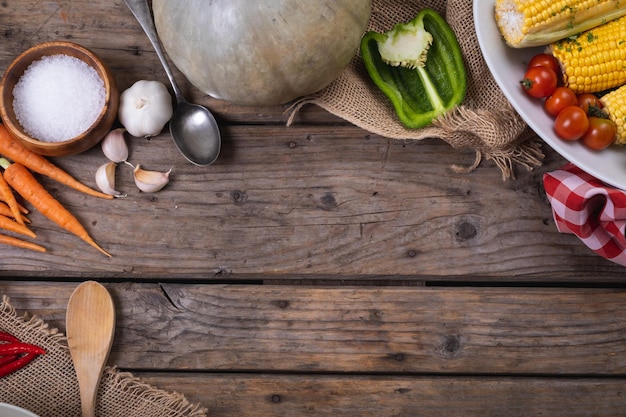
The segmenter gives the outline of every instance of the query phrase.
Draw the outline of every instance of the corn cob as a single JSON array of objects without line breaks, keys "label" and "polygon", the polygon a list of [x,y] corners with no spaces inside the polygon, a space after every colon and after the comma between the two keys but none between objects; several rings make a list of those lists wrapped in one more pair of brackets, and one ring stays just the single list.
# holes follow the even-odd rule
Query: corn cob
[{"label": "corn cob", "polygon": [[614,143],[618,145],[622,145],[626,144],[626,85],[623,86],[608,93],[602,96],[600,99],[604,107],[604,111],[608,114],[609,118],[616,124],[617,130],[616,138]]},{"label": "corn cob", "polygon": [[549,48],[551,52],[558,60],[561,66],[564,84],[578,94],[599,92],[620,86],[626,83],[626,15],[573,37],[553,43]]},{"label": "corn cob", "polygon": [[519,48],[535,46],[544,46],[592,28],[619,17],[626,15],[626,1],[620,0],[496,0],[495,7],[495,17],[497,25],[507,44],[512,47]]}]

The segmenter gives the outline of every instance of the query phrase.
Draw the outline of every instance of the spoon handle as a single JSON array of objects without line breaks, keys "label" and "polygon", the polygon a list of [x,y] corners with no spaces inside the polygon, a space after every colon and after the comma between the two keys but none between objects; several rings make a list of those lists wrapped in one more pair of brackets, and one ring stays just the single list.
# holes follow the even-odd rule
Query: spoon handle
[{"label": "spoon handle", "polygon": [[172,71],[168,63],[161,45],[147,0],[125,0],[126,4],[144,31],[151,43],[161,63],[172,86],[175,95],[178,102],[183,100],[182,95],[177,85]]}]

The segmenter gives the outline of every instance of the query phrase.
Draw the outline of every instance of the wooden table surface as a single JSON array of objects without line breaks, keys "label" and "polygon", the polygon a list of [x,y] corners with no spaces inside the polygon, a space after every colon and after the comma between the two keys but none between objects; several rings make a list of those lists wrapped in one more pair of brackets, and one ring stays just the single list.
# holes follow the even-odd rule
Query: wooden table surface
[{"label": "wooden table surface", "polygon": [[[625,269],[597,256],[574,236],[558,233],[542,185],[542,174],[567,162],[545,145],[545,164],[531,172],[518,166],[514,180],[503,181],[496,165],[486,160],[472,174],[455,174],[450,165],[473,163],[473,150],[452,148],[441,140],[397,141],[371,134],[313,106],[305,106],[288,127],[286,106],[256,108],[240,107],[206,97],[175,72],[186,96],[209,107],[217,117],[223,134],[223,150],[215,165],[197,168],[178,154],[167,131],[151,140],[132,138],[130,161],[155,170],[172,169],[171,183],[159,194],[142,194],[134,187],[131,170],[121,165],[116,181],[127,197],[108,201],[86,197],[41,177],[42,183],[85,224],[95,240],[114,255],[109,259],[34,212],[30,216],[39,243],[49,248],[46,255],[0,246],[0,294],[7,295],[15,308],[35,314],[64,332],[67,300],[79,281],[96,279],[108,288],[114,298],[118,320],[110,363],[164,389],[179,392],[208,408],[210,416],[334,416],[395,417],[456,415],[471,416],[615,416],[626,410],[626,312]],[[168,80],[144,34],[122,1],[4,0],[0,5],[0,67],[3,71],[20,52],[43,41],[70,40],[92,49],[111,67],[121,91],[140,79]],[[93,187],[95,171],[106,160],[98,147],[79,155],[52,160]]]}]

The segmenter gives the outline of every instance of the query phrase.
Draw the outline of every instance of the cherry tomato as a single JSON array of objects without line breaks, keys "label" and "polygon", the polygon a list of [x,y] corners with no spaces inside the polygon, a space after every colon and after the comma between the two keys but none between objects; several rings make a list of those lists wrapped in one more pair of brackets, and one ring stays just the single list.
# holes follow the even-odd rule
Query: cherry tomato
[{"label": "cherry tomato", "polygon": [[569,106],[574,106],[578,105],[578,98],[571,88],[560,86],[555,89],[555,90],[545,101],[544,106],[547,112],[554,117],[556,117],[560,111]]},{"label": "cherry tomato", "polygon": [[585,93],[578,95],[578,105],[589,115],[597,116],[602,114],[603,105],[599,98],[593,94],[589,93]]},{"label": "cherry tomato", "polygon": [[529,68],[537,66],[542,66],[547,67],[553,70],[557,76],[558,80],[562,71],[559,62],[553,55],[544,53],[540,53],[532,57],[527,67]]},{"label": "cherry tomato", "polygon": [[522,81],[520,82],[524,90],[531,96],[537,98],[542,98],[550,96],[553,93],[557,86],[557,77],[554,71],[547,67],[539,66],[532,67],[527,70]]},{"label": "cherry tomato", "polygon": [[583,144],[594,150],[601,150],[606,148],[613,143],[617,132],[616,124],[612,120],[593,116],[588,118],[589,122],[589,126],[586,132],[581,138]]},{"label": "cherry tomato", "polygon": [[555,122],[555,130],[558,136],[565,140],[571,140],[571,141],[580,139],[586,132],[589,126],[589,121],[587,115],[581,107],[577,106],[568,106],[561,111],[556,117]]}]

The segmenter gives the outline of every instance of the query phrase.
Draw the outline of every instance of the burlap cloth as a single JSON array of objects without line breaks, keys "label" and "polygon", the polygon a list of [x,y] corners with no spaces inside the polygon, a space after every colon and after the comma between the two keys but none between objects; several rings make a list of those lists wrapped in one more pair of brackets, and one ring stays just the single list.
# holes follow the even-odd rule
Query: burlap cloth
[{"label": "burlap cloth", "polygon": [[[21,370],[0,379],[0,402],[10,403],[32,411],[42,417],[81,417],[81,411],[78,384],[65,337],[62,333],[50,328],[42,319],[25,314],[19,316],[5,295],[0,306],[0,331],[9,332],[25,342],[38,345],[46,349],[47,353],[39,357]],[[96,415],[110,417],[202,417],[207,415],[207,410],[191,403],[181,393],[167,392],[143,383],[130,373],[120,371],[113,367],[106,367],[98,391]]]},{"label": "burlap cloth", "polygon": [[426,138],[440,138],[455,148],[471,148],[477,153],[474,163],[466,167],[452,166],[455,170],[469,172],[479,165],[483,157],[494,161],[501,170],[504,179],[514,177],[514,164],[520,164],[529,169],[540,165],[544,157],[539,139],[515,111],[495,82],[483,58],[474,28],[472,0],[373,0],[373,8],[368,30],[383,32],[391,29],[395,23],[410,21],[422,8],[430,7],[444,16],[456,34],[462,49],[468,75],[468,88],[467,95],[462,105],[453,113],[436,121],[432,126],[414,130],[406,129],[399,121],[389,101],[370,80],[358,53],[350,65],[340,76],[321,92],[297,101],[290,107],[291,115],[287,123],[291,124],[298,110],[305,104],[312,103],[368,131],[388,138],[420,140]]}]

